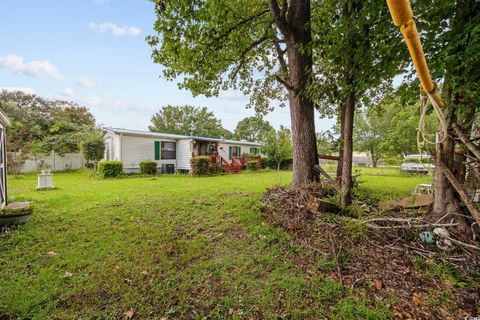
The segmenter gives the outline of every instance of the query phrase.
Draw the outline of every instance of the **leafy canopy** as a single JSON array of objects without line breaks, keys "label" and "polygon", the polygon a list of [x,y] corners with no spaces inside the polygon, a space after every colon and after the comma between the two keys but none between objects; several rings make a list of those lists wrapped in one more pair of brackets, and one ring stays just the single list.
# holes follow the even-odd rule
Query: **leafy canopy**
[{"label": "leafy canopy", "polygon": [[277,163],[277,168],[279,168],[282,161],[288,159],[292,157],[292,144],[291,131],[287,128],[281,126],[277,132],[273,131],[268,134],[261,147],[262,152],[268,159],[272,160]]},{"label": "leafy canopy", "polygon": [[237,139],[242,140],[242,139],[253,142],[258,141],[263,141],[267,135],[274,131],[274,129],[269,123],[269,122],[258,116],[254,116],[245,118],[238,123],[234,132],[234,137]]},{"label": "leafy canopy", "polygon": [[361,104],[366,105],[378,102],[390,88],[390,83],[393,77],[402,72],[406,62],[407,54],[404,49],[404,43],[401,35],[391,21],[385,0],[373,0],[369,1],[353,0],[325,0],[316,2],[312,18],[314,65],[315,80],[309,94],[313,96],[321,113],[327,115],[335,114],[337,106],[345,102],[349,93],[354,90],[356,98]]},{"label": "leafy canopy", "polygon": [[181,106],[176,106],[168,105],[161,108],[151,119],[150,131],[174,134],[201,136],[219,138],[223,136],[227,138],[230,136],[230,132],[222,127],[221,120],[217,119],[212,112],[208,111],[207,107]]},{"label": "leafy canopy", "polygon": [[84,137],[80,145],[81,150],[83,155],[88,162],[92,161],[96,163],[101,160],[104,156],[105,146],[104,134],[100,131],[93,131]]},{"label": "leafy canopy", "polygon": [[275,41],[277,34],[273,19],[268,8],[268,1],[260,0],[243,0],[239,1],[223,0],[165,0],[154,1],[157,19],[153,27],[157,34],[146,38],[153,50],[152,57],[155,62],[164,65],[163,75],[166,79],[173,80],[182,78],[179,88],[188,89],[195,95],[217,96],[220,91],[232,88],[240,90],[251,98],[249,106],[253,106],[262,113],[271,110],[270,101],[274,99],[284,99],[284,87],[278,82],[276,77],[279,73],[276,56]]},{"label": "leafy canopy", "polygon": [[79,151],[79,144],[84,134],[94,129],[95,125],[95,119],[88,109],[70,101],[58,100],[47,100],[35,95],[26,94],[21,92],[14,92],[0,91],[0,105],[12,122],[11,126],[7,128],[7,147],[9,151],[17,151],[21,149],[27,149],[31,148],[35,153],[47,153],[53,150],[60,154]]},{"label": "leafy canopy", "polygon": [[[354,134],[355,149],[359,151],[364,151],[369,153],[372,158],[378,160],[385,156],[397,156],[418,153],[417,140],[417,130],[420,113],[420,105],[416,103],[401,105],[399,97],[385,99],[379,104],[370,108],[365,108],[358,111],[355,121]],[[434,115],[430,113],[426,118],[426,129],[431,134],[435,134],[438,123]],[[427,152],[432,150],[426,149]]]}]

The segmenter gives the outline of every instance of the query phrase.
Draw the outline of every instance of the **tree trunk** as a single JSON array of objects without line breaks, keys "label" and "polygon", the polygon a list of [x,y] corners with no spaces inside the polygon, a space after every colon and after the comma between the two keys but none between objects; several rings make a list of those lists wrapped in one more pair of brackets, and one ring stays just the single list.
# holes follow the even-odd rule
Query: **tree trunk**
[{"label": "tree trunk", "polygon": [[[446,213],[447,209],[448,201],[452,199],[451,195],[448,194],[451,187],[446,177],[441,170],[435,170],[435,196],[433,208],[433,214],[436,216],[440,216]],[[454,143],[450,135],[447,135],[442,143],[437,143],[436,148],[436,166],[440,166],[442,161],[451,171],[453,161]],[[452,123],[453,109],[450,107],[445,110],[446,120],[448,127]],[[439,133],[439,140],[442,140],[443,133]]]},{"label": "tree trunk", "polygon": [[277,171],[279,171],[280,170],[281,162],[277,162]]},{"label": "tree trunk", "polygon": [[307,89],[311,82],[313,63],[312,52],[309,48],[312,39],[310,26],[311,14],[310,0],[298,0],[291,2],[287,13],[286,14],[288,30],[284,30],[287,49],[289,82],[288,85],[288,95],[290,108],[293,148],[293,179],[292,183],[294,187],[299,187],[312,182],[318,180],[318,175],[314,169],[318,161],[314,117],[314,104],[305,94]]},{"label": "tree trunk", "polygon": [[378,159],[375,155],[375,154],[373,151],[369,154],[371,154],[372,167],[375,168],[377,167]]},{"label": "tree trunk", "polygon": [[314,170],[315,165],[318,161],[316,143],[314,120],[314,109],[312,103],[301,98],[300,96],[291,93],[289,94],[293,147],[293,179],[292,183],[294,187],[299,187],[317,180],[317,177]]},{"label": "tree trunk", "polygon": [[340,112],[340,129],[339,150],[339,155],[338,153],[339,158],[337,164],[338,164],[337,169],[337,180],[341,180],[343,169],[343,156],[344,136],[344,126],[345,112],[346,108],[344,103],[343,102],[340,106],[341,111]]},{"label": "tree trunk", "polygon": [[353,88],[349,92],[345,108],[344,129],[343,131],[344,141],[342,163],[341,195],[341,203],[342,207],[349,206],[352,202],[352,166],[353,144],[353,126],[354,120],[355,98],[355,94]]}]

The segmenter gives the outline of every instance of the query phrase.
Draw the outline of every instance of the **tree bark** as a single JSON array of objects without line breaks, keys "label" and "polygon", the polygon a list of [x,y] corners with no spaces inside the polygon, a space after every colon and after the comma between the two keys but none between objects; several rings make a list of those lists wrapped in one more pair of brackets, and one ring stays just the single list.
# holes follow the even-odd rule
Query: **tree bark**
[{"label": "tree bark", "polygon": [[344,136],[344,126],[345,112],[346,108],[344,103],[343,102],[340,106],[340,129],[339,150],[339,155],[338,153],[339,158],[337,164],[337,179],[341,181],[342,174],[343,170],[343,156]]},{"label": "tree bark", "polygon": [[354,121],[355,99],[355,94],[353,88],[349,91],[347,102],[345,106],[344,131],[343,129],[344,141],[342,163],[341,195],[341,202],[342,208],[351,205],[352,201],[352,167],[353,145],[353,125]]},{"label": "tree bark", "polygon": [[[314,169],[318,161],[314,117],[314,104],[305,94],[312,80],[313,59],[310,46],[312,38],[310,25],[311,21],[311,7],[310,0],[283,1],[280,9],[277,0],[269,0],[269,7],[276,25],[284,37],[288,59],[288,66],[286,66],[288,77],[287,81],[282,81],[287,89],[290,109],[293,147],[293,176],[292,185],[296,188],[312,182],[318,180],[318,175]],[[285,64],[281,57],[280,64]]]},{"label": "tree bark", "polygon": [[279,171],[280,170],[281,162],[277,162],[277,171]]},{"label": "tree bark", "polygon": [[[435,196],[433,210],[434,215],[442,215],[446,213],[448,204],[452,197],[447,193],[450,193],[450,185],[446,177],[441,170],[435,170]],[[436,161],[435,165],[440,167],[444,163],[446,167],[452,170],[454,147],[454,142],[448,134],[442,143],[437,143],[436,148]],[[445,114],[447,118],[446,121],[449,128],[452,122],[452,115],[453,117],[452,107],[449,107]],[[440,140],[443,139],[442,136],[439,136]]]},{"label": "tree bark", "polygon": [[314,170],[315,165],[318,160],[316,144],[314,120],[314,109],[312,103],[303,99],[294,93],[289,93],[289,99],[291,119],[292,129],[293,151],[293,179],[292,183],[294,187],[299,187],[317,180],[317,176]]},{"label": "tree bark", "polygon": [[375,154],[372,150],[371,155],[372,167],[375,168],[377,167],[378,159],[375,155]]},{"label": "tree bark", "polygon": [[439,167],[438,167],[449,181],[458,193],[465,204],[478,225],[480,225],[480,211],[473,202],[472,199],[465,188],[461,184],[455,177],[453,173],[449,169],[442,161],[438,162]]}]

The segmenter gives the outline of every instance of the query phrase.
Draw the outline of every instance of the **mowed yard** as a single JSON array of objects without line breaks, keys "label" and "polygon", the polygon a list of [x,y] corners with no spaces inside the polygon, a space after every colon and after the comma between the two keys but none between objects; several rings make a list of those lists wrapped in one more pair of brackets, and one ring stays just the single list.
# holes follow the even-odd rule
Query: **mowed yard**
[{"label": "mowed yard", "polygon": [[[312,275],[290,261],[291,256],[301,259],[308,249],[296,245],[286,233],[265,223],[259,209],[259,201],[266,188],[280,184],[289,184],[291,172],[275,172],[247,173],[201,178],[182,176],[134,177],[102,180],[91,176],[89,172],[56,173],[53,180],[57,190],[36,191],[36,175],[27,175],[9,179],[9,196],[16,201],[32,201],[35,211],[30,223],[0,232],[0,318],[67,319],[119,319],[124,318],[147,319],[307,319],[329,318],[342,319],[379,319],[392,317],[383,302],[370,301],[326,277]],[[383,197],[408,195],[416,184],[431,181],[429,177],[378,176],[378,171],[365,171],[360,189],[364,192]]]}]

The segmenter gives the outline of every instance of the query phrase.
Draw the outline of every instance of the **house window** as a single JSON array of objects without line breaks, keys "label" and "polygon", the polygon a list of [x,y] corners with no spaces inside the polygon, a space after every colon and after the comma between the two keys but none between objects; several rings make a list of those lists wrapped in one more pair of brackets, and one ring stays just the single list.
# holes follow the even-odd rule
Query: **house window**
[{"label": "house window", "polygon": [[176,159],[176,142],[161,142],[161,159],[164,160],[171,160]]},{"label": "house window", "polygon": [[241,147],[235,146],[230,146],[229,149],[229,160],[232,160],[233,157],[240,157],[241,153]]},{"label": "house window", "polygon": [[160,160],[160,141],[155,141],[154,144],[154,159],[156,160]]},{"label": "house window", "polygon": [[259,149],[255,147],[251,147],[250,149],[250,153],[253,154],[259,154]]}]

